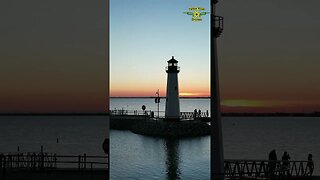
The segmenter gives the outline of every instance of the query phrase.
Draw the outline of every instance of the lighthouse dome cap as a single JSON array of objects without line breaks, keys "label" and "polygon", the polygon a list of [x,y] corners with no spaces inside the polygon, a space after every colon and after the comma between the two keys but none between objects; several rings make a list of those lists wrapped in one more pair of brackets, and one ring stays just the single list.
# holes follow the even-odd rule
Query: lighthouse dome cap
[{"label": "lighthouse dome cap", "polygon": [[166,62],[171,63],[178,63],[178,62],[175,58],[174,60],[174,56],[173,55],[171,59]]}]

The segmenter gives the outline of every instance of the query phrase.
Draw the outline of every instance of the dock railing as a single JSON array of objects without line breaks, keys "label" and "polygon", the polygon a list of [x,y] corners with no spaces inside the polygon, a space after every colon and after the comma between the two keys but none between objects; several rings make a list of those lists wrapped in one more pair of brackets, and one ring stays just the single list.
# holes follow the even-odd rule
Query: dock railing
[{"label": "dock railing", "polygon": [[[110,114],[116,116],[120,115],[122,116],[129,115],[133,116],[132,115],[142,116],[146,115],[144,116],[151,116],[152,112],[154,112],[156,116],[157,111],[145,110],[146,111],[138,110],[128,110],[120,109],[116,109],[114,110],[110,110]],[[162,117],[163,115],[164,117],[164,111],[160,111]]]},{"label": "dock railing", "polygon": [[69,155],[57,155],[53,153],[9,153],[5,154],[0,154],[0,170],[4,171],[8,169],[27,169],[31,170],[52,169],[67,168],[82,170],[99,168],[100,169],[108,169],[109,164],[108,161],[108,156],[88,156],[84,154],[76,156],[72,155],[68,156]]},{"label": "dock railing", "polygon": [[[113,116],[148,116],[152,118],[158,118],[158,111],[146,110],[147,111],[137,110],[130,110],[120,109],[116,109],[114,110],[110,110],[110,114]],[[204,118],[208,118],[210,117],[208,112],[201,112],[200,114],[198,113],[195,114],[194,112],[180,112],[180,115],[181,119],[187,119]],[[159,118],[165,118],[165,111],[159,111]]]},{"label": "dock railing", "polygon": [[273,178],[299,177],[303,177],[312,176],[313,171],[313,167],[309,166],[307,161],[279,161],[257,160],[224,160],[225,172],[225,177],[229,179],[248,178],[264,178],[268,179]]}]

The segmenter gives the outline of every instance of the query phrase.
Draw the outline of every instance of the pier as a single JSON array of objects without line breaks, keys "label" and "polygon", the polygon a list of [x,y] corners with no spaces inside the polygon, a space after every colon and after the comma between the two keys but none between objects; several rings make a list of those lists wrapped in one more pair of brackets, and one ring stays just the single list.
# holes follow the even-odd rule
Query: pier
[{"label": "pier", "polygon": [[60,179],[58,180],[70,179],[89,180],[93,179],[102,180],[107,180],[109,176],[109,170],[108,156],[89,156],[85,154],[80,155],[76,156],[72,155],[57,155],[53,153],[34,153],[36,152],[21,153],[4,153],[0,154],[0,176],[2,180],[15,180],[30,179],[53,180]]},{"label": "pier", "polygon": [[133,132],[133,133],[150,136],[170,138],[196,137],[209,135],[211,130],[208,122],[210,119],[206,112],[199,114],[195,114],[192,112],[181,112],[179,121],[169,121],[165,119],[164,112],[159,112],[160,116],[155,118],[155,112],[151,111],[121,110],[110,110],[110,128],[120,130],[129,130]]},{"label": "pier", "polygon": [[[63,156],[50,153],[8,153],[6,154],[0,154],[0,176],[2,180],[16,180],[25,179],[29,177],[33,179],[49,180],[62,179],[69,179],[92,180],[90,179],[106,180],[108,176],[108,156],[87,156],[86,154],[75,156]],[[308,161],[288,161],[288,165],[284,166],[283,161],[255,160],[224,160],[224,167],[225,171],[224,175],[226,179],[282,179],[286,178],[297,179],[318,179],[312,176],[312,171],[308,165]],[[271,170],[272,163],[275,169]]]},{"label": "pier", "polygon": [[[117,116],[119,120],[119,117],[124,116],[120,119],[129,119],[135,116],[138,117],[150,118],[155,119],[164,119],[165,117],[165,111],[159,111],[159,117],[158,115],[158,111],[154,111],[148,110],[149,111],[135,110],[129,110],[121,109],[119,110],[110,110],[110,114],[113,119],[117,118]],[[194,112],[180,112],[180,119],[183,120],[198,120],[208,122],[210,122],[210,117],[208,113],[207,112],[203,112],[195,114]]]}]

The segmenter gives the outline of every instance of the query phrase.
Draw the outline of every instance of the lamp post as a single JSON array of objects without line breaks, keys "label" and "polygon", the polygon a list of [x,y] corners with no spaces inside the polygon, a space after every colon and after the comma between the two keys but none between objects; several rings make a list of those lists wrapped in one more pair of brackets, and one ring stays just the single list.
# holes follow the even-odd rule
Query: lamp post
[{"label": "lamp post", "polygon": [[222,33],[223,27],[223,18],[219,16],[215,16],[215,5],[219,0],[210,0],[210,4],[211,8],[210,13],[210,23],[211,21],[210,30],[210,52],[211,56],[210,65],[211,70],[210,75],[210,81],[211,79],[210,88],[211,95],[210,100],[211,124],[212,128],[211,137],[211,179],[224,179],[224,164],[223,145],[222,130],[220,108],[220,99],[218,71],[218,66],[217,49],[216,38]]},{"label": "lamp post", "polygon": [[157,103],[158,107],[158,119],[160,119],[159,112],[160,99],[160,95],[159,88],[157,92],[156,91],[157,97],[155,99],[155,103]]}]

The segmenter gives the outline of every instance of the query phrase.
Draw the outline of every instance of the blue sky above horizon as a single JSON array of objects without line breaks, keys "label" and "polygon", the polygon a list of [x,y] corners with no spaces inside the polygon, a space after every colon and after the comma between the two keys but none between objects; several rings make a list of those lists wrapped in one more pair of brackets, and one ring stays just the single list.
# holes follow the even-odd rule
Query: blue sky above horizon
[{"label": "blue sky above horizon", "polygon": [[[147,94],[153,95],[159,87],[164,95],[166,78],[165,66],[167,66],[167,62],[173,55],[178,60],[181,67],[181,71],[179,75],[180,85],[180,93],[191,88],[188,84],[193,84],[193,87],[199,86],[192,91],[194,92],[201,91],[205,94],[209,88],[209,16],[202,16],[204,21],[196,23],[191,21],[191,16],[183,14],[189,7],[198,6],[204,7],[208,9],[209,5],[208,1],[201,1],[187,0],[183,2],[176,0],[152,0],[154,1],[138,0],[135,1],[125,0],[120,1],[110,0],[110,10],[111,22],[110,26],[111,42],[110,74],[111,95],[120,95],[137,96]],[[146,89],[135,91],[135,87],[143,87]],[[194,72],[201,70],[202,74],[194,74]],[[126,92],[130,88],[132,92]],[[193,83],[184,83],[188,81]]]},{"label": "blue sky above horizon", "polygon": [[[315,0],[311,0],[307,3],[296,0],[268,1],[246,0],[221,0],[217,5],[217,14],[222,15],[225,19],[223,35],[218,39],[219,74],[222,103],[227,106],[241,109],[255,105],[263,108],[255,111],[265,111],[267,107],[271,111],[320,111],[320,76],[319,72],[320,62],[319,40],[320,36],[320,13],[318,9],[320,2]],[[164,70],[167,61],[174,55],[182,68],[179,74],[180,92],[194,96],[206,96],[210,94],[209,87],[209,16],[204,16],[202,22],[196,23],[191,21],[191,17],[182,13],[192,6],[202,6],[209,10],[209,0],[111,0],[111,43],[110,78],[111,96],[152,96],[158,88],[165,94],[166,74]]]}]

